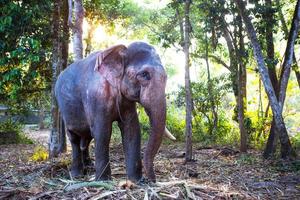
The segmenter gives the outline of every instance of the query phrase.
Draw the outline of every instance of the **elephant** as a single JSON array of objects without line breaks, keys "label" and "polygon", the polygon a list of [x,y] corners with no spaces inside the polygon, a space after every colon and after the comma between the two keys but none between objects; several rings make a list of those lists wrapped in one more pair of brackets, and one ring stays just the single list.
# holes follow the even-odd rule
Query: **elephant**
[{"label": "elephant", "polygon": [[[71,175],[75,177],[82,175],[84,167],[91,164],[88,149],[90,141],[94,138],[95,144],[95,180],[107,180],[111,179],[111,171],[109,157],[109,146],[111,135],[113,122],[117,121],[119,127],[121,132],[123,148],[125,158],[127,178],[132,181],[137,182],[143,179],[142,168],[144,167],[145,174],[147,179],[152,182],[156,181],[153,164],[154,158],[158,151],[162,141],[163,134],[175,139],[166,128],[166,102],[165,91],[167,76],[160,59],[154,47],[144,42],[134,42],[127,47],[124,45],[116,45],[104,50],[93,53],[81,60],[75,62],[67,67],[58,77],[55,86],[55,95],[57,102],[72,148],[72,154]],[[144,108],[149,118],[150,124],[150,135],[143,156],[143,166],[141,155],[141,133],[136,106],[137,103],[141,104]]]}]

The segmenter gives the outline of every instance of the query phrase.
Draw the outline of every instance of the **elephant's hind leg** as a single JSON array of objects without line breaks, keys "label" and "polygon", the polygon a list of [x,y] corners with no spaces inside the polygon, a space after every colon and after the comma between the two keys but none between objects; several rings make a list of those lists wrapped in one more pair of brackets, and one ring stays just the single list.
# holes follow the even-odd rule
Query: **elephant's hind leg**
[{"label": "elephant's hind leg", "polygon": [[90,137],[87,137],[81,138],[80,146],[81,150],[82,158],[82,162],[84,166],[84,168],[90,167],[92,166],[92,162],[89,154],[89,145],[92,139],[91,135]]},{"label": "elephant's hind leg", "polygon": [[80,143],[81,137],[77,135],[71,131],[68,130],[68,133],[72,148],[72,158],[71,173],[72,177],[78,177],[82,175],[83,175],[83,170],[82,155],[80,147]]}]

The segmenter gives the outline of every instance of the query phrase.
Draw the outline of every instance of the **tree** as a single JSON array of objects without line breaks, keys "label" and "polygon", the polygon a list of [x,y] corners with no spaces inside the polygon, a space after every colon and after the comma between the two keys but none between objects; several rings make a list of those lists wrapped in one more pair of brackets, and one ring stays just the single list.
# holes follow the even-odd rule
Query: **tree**
[{"label": "tree", "polygon": [[[293,58],[295,61],[294,48],[294,44],[299,30],[300,12],[300,5],[298,0],[295,8],[294,15],[290,32],[287,43],[284,60],[280,76],[280,80],[276,82],[277,91],[275,90],[277,97],[278,100],[280,104],[281,112],[282,112],[283,107],[284,103],[288,80],[290,75],[290,71],[292,64]],[[276,146],[278,134],[273,126],[274,126],[274,122],[272,122],[271,130],[270,133],[264,153],[264,157],[267,158],[271,156],[276,150]],[[271,6],[271,1],[269,1],[269,6]],[[279,85],[280,83],[280,92],[279,89]],[[285,23],[283,23],[283,26],[285,26]],[[286,27],[283,29],[287,29]],[[296,71],[296,75],[297,77],[297,73]],[[269,72],[270,74],[270,69]]]},{"label": "tree", "polygon": [[238,102],[237,108],[238,106],[238,118],[240,133],[240,151],[243,152],[247,152],[248,144],[247,139],[248,141],[248,135],[247,131],[245,127],[245,114],[247,107],[247,92],[246,87],[247,77],[245,57],[245,47],[243,33],[242,19],[241,19],[239,15],[236,20],[238,24],[236,37],[238,40],[238,48],[236,49],[236,53],[238,65],[238,70],[237,68],[238,74]]},{"label": "tree", "polygon": [[49,23],[50,16],[51,2],[45,0],[37,1],[11,1],[5,0],[0,2],[1,11],[0,28],[0,99],[1,103],[10,107],[10,112],[15,114],[26,113],[32,109],[39,109],[39,104],[37,104],[41,96],[46,97],[48,92],[50,91],[51,75],[49,56],[51,53],[51,42],[47,39],[50,37],[51,27]]},{"label": "tree", "polygon": [[264,62],[264,58],[262,52],[261,47],[258,41],[254,28],[248,15],[243,1],[241,0],[234,0],[239,10],[239,12],[243,20],[246,27],[247,32],[253,48],[254,53],[258,66],[259,70],[266,92],[268,96],[273,113],[276,128],[280,135],[279,136],[281,143],[281,154],[282,158],[290,158],[295,156],[295,153],[292,148],[282,116],[282,108],[277,99],[268,74],[268,71]]},{"label": "tree", "polygon": [[[276,68],[276,63],[275,56],[273,39],[274,11],[272,8],[272,1],[270,0],[265,0],[265,8],[266,6],[265,13],[266,28],[265,33],[266,44],[267,54],[267,63],[268,71],[272,85],[274,89],[277,100],[279,97],[279,82],[277,77]],[[274,137],[279,135],[274,132],[276,131],[274,118],[272,121],[270,132],[264,153],[264,157],[267,158],[271,155],[273,154],[276,149],[276,147],[277,139]]]},{"label": "tree", "polygon": [[[208,56],[211,60],[224,66],[230,72],[230,76],[232,83],[232,88],[236,102],[235,113],[234,119],[239,123],[240,135],[240,149],[243,153],[247,151],[247,142],[248,132],[249,132],[245,126],[246,122],[245,114],[247,111],[247,92],[246,88],[247,80],[247,74],[246,67],[248,60],[246,57],[248,56],[245,46],[243,33],[244,29],[240,16],[236,16],[237,12],[236,7],[231,2],[225,1],[199,1],[199,15],[205,15],[199,19],[205,23],[207,28],[203,28],[198,30],[200,33],[203,29],[206,32],[210,32],[210,39],[211,47]],[[225,40],[228,53],[228,58],[222,52],[218,52],[218,48],[224,50],[223,45],[219,41],[222,36]],[[200,34],[198,33],[196,37],[199,41],[197,46],[201,46],[201,43],[207,43],[202,40]],[[230,22],[226,21],[227,15],[234,19]],[[226,63],[226,59],[229,59],[229,64]],[[204,58],[208,57],[205,54]]]},{"label": "tree", "polygon": [[51,95],[51,106],[52,124],[52,128],[50,136],[49,145],[49,153],[50,157],[54,157],[61,153],[66,151],[66,137],[64,124],[61,116],[60,115],[59,111],[55,97],[55,92],[54,92],[56,80],[59,73],[63,71],[67,66],[68,50],[69,38],[68,17],[68,4],[67,0],[56,0],[53,5],[52,30],[52,40],[53,44],[52,57],[52,72]]},{"label": "tree", "polygon": [[190,15],[190,8],[191,2],[190,0],[186,0],[184,6],[184,25],[183,29],[181,24],[181,37],[183,40],[183,49],[185,57],[185,91],[186,113],[186,126],[185,130],[186,140],[186,144],[185,150],[186,148],[185,159],[187,161],[191,161],[192,159],[192,98],[190,82],[190,70],[189,72],[190,64],[190,50],[189,52],[190,44],[190,37],[191,27],[189,15]]},{"label": "tree", "polygon": [[[279,17],[281,24],[281,26],[285,36],[285,38],[288,38],[288,34],[289,35],[287,26],[282,12],[281,7],[279,0],[276,0],[276,5],[278,12]],[[294,70],[297,80],[299,86],[300,88],[300,71],[298,66],[296,57],[294,51],[293,54],[293,59],[294,65],[293,63],[292,69]]]},{"label": "tree", "polygon": [[69,25],[72,30],[73,34],[73,45],[74,61],[79,60],[83,58],[83,47],[82,34],[83,32],[82,27],[84,15],[83,3],[82,0],[74,0],[74,23],[73,21],[73,17],[72,0],[68,0],[69,10],[69,16],[68,21]]}]

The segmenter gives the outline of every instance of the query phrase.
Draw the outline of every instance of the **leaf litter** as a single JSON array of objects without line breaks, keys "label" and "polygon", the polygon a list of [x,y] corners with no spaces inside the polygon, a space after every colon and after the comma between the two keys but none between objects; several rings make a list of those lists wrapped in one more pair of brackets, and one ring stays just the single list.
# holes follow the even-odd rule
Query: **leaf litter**
[{"label": "leaf litter", "polygon": [[[69,151],[58,158],[37,162],[30,159],[34,153],[35,145],[0,145],[0,199],[81,199],[85,200],[108,199],[142,199],[146,200],[159,199],[270,199],[300,199],[300,182],[299,161],[291,164],[284,161],[262,159],[261,154],[255,151],[251,151],[247,154],[241,154],[236,150],[228,147],[216,148],[194,144],[194,161],[186,164],[184,160],[184,144],[163,144],[155,160],[155,169],[158,183],[136,184],[126,179],[126,173],[124,163],[124,158],[121,143],[111,144],[111,157],[112,181],[103,182],[94,180],[95,172],[94,168],[87,169],[87,173],[84,177],[74,180],[69,176],[69,171],[71,155]],[[290,166],[297,166],[293,170]]]}]

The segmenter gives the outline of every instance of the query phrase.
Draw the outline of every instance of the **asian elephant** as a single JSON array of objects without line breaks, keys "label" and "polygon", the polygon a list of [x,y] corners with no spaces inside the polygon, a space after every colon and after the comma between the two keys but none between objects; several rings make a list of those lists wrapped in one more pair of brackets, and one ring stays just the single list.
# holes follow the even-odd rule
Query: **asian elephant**
[{"label": "asian elephant", "polygon": [[160,58],[153,47],[146,43],[142,42],[135,42],[127,47],[123,45],[117,45],[102,51],[96,52],[83,59],[76,62],[67,67],[58,77],[55,87],[55,94],[59,108],[63,118],[72,147],[72,161],[71,172],[72,176],[77,176],[82,174],[84,166],[90,163],[88,148],[90,142],[94,137],[95,143],[95,158],[96,180],[106,180],[111,178],[111,173],[109,157],[109,146],[111,135],[113,121],[117,121],[122,135],[123,150],[125,154],[126,170],[128,178],[133,181],[139,181],[142,177],[141,146],[141,134],[136,107],[136,102],[140,103],[144,108],[150,120],[151,129],[149,139],[143,157],[143,164],[146,175],[149,181],[155,181],[155,175],[153,167],[153,161],[162,141],[162,137],[164,133],[169,132],[165,129],[166,115],[166,106],[165,89],[167,77],[161,62]]}]

